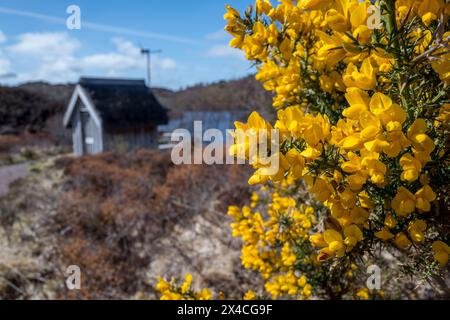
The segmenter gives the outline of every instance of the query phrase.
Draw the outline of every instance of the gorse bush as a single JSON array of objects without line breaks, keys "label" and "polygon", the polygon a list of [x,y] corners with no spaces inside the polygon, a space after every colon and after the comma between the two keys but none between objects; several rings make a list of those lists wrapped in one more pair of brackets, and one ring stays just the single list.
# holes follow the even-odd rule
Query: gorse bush
[{"label": "gorse bush", "polygon": [[[245,130],[250,137],[261,130],[278,129],[281,141],[277,150],[270,150],[265,156],[277,156],[280,160],[279,171],[268,176],[267,164],[258,158],[253,164],[255,171],[248,183],[263,185],[252,197],[250,207],[230,207],[233,235],[242,239],[242,263],[244,267],[259,272],[266,282],[264,293],[247,292],[245,298],[264,296],[275,298],[356,298],[409,297],[406,282],[398,281],[398,288],[389,279],[401,277],[428,281],[433,288],[440,285],[441,293],[449,294],[445,281],[450,251],[448,182],[450,178],[448,137],[450,113],[449,89],[450,77],[450,37],[449,24],[450,4],[443,0],[389,0],[376,2],[351,0],[283,0],[275,7],[267,0],[259,0],[242,15],[227,5],[226,30],[234,37],[229,45],[244,51],[247,58],[255,64],[258,71],[256,78],[263,83],[265,89],[275,94],[273,105],[277,112],[275,123],[270,123],[254,111],[246,123],[236,123],[236,128]],[[188,280],[181,289],[175,281],[169,282],[161,279],[160,286],[164,298],[206,298],[212,295],[192,292]],[[366,286],[366,268],[374,263],[382,270],[382,290],[370,290]],[[230,151],[249,160],[249,139],[237,142]]]}]

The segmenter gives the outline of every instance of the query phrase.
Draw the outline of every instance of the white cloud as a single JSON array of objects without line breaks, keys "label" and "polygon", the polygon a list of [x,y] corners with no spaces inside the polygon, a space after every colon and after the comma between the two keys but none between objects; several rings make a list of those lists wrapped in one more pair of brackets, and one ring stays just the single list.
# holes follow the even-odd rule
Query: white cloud
[{"label": "white cloud", "polygon": [[40,57],[43,59],[50,59],[63,56],[71,55],[80,47],[80,43],[76,40],[70,37],[67,33],[56,32],[54,33],[26,33],[19,36],[19,42],[7,48],[14,54],[27,55],[32,55]]},{"label": "white cloud", "polygon": [[127,70],[140,68],[144,68],[145,62],[139,50],[132,42],[124,40],[120,38],[114,38],[112,41],[116,48],[116,50],[112,52],[96,54],[84,57],[80,59],[80,64],[83,69],[91,69],[93,68],[102,69],[109,74],[116,74]]},{"label": "white cloud", "polygon": [[2,30],[0,30],[0,44],[6,42],[7,38],[5,34],[4,34]]},{"label": "white cloud", "polygon": [[72,81],[76,79],[80,70],[77,64],[77,60],[74,56],[75,53],[81,46],[78,40],[71,38],[67,33],[61,32],[47,32],[45,33],[26,33],[18,36],[18,41],[10,46],[6,48],[5,52],[11,56],[17,64],[25,65],[32,63],[33,67],[28,66],[27,71],[18,72],[18,77],[19,81],[39,80],[44,80],[52,82],[61,82]]},{"label": "white cloud", "polygon": [[13,72],[11,70],[11,64],[10,60],[6,58],[1,56],[1,53],[0,55],[0,79],[12,79],[16,78],[17,75]]},{"label": "white cloud", "polygon": [[[5,78],[10,77],[14,74],[11,71],[11,62],[6,56],[5,57],[1,46],[0,49],[0,78]],[[7,39],[5,35],[1,29],[0,31],[0,44],[3,44]]]},{"label": "white cloud", "polygon": [[[116,51],[102,54],[87,56],[81,59],[80,64],[83,69],[97,68],[102,69],[109,75],[116,75],[131,70],[136,70],[138,69],[145,70],[146,66],[146,62],[141,53],[141,50],[131,42],[120,38],[114,38],[112,41],[116,47]],[[167,70],[176,68],[176,62],[170,58],[161,58],[157,56],[152,56],[152,68],[156,69]]]},{"label": "white cloud", "polygon": [[125,40],[122,38],[114,38],[113,37],[112,42],[116,47],[118,52],[125,55],[132,56],[137,56],[141,54],[141,50],[137,47],[130,41]]},{"label": "white cloud", "polygon": [[224,40],[230,38],[230,37],[227,32],[223,29],[221,29],[214,32],[207,34],[205,37],[206,40]]},{"label": "white cloud", "polygon": [[177,66],[176,61],[170,58],[164,58],[154,57],[152,61],[153,61],[155,65],[163,70],[171,70],[176,69]]},{"label": "white cloud", "polygon": [[[51,82],[61,82],[76,81],[80,75],[115,76],[127,76],[135,70],[145,76],[146,61],[142,55],[140,49],[131,42],[121,38],[113,38],[114,49],[108,52],[82,56],[78,55],[81,45],[79,41],[71,37],[66,33],[27,33],[19,36],[17,42],[9,46],[4,51],[13,58],[13,66],[21,66],[24,70],[18,73],[17,81],[45,80]],[[168,58],[162,58],[158,56],[152,56],[152,67],[156,74],[162,70],[171,70],[177,67],[175,60]],[[10,72],[11,63],[8,64],[9,60],[0,61],[0,74]]]},{"label": "white cloud", "polygon": [[227,45],[215,45],[208,49],[205,55],[209,57],[229,57],[244,60],[245,58],[243,54],[240,50],[230,47]]},{"label": "white cloud", "polygon": [[9,60],[5,58],[0,56],[0,75],[6,74],[10,72],[10,68],[11,64]]},{"label": "white cloud", "polygon": [[81,58],[80,62],[80,66],[84,69],[91,69],[89,68],[102,69],[114,73],[121,71],[125,71],[131,69],[136,69],[140,63],[131,57],[120,54],[121,53],[112,52],[111,53],[99,54],[92,55]]}]

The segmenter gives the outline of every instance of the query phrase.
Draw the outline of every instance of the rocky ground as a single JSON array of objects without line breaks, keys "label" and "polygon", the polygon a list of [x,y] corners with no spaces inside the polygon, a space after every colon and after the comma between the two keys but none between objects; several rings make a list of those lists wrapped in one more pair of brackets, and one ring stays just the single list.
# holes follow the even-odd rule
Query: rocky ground
[{"label": "rocky ground", "polygon": [[2,196],[8,193],[9,187],[10,184],[15,181],[26,176],[28,173],[28,163],[24,163],[22,164],[0,167],[0,196]]},{"label": "rocky ground", "polygon": [[[56,213],[55,205],[60,191],[59,186],[63,176],[60,171],[47,170],[52,163],[41,162],[39,173],[36,165],[29,175],[12,183],[7,194],[0,196],[0,250],[2,254],[0,258],[0,297],[4,298],[43,299],[53,298],[57,287],[61,287],[57,279],[61,272],[60,267],[57,262],[55,246],[57,240],[49,228],[49,222]],[[22,175],[28,169],[28,165],[22,164],[20,171]]]}]

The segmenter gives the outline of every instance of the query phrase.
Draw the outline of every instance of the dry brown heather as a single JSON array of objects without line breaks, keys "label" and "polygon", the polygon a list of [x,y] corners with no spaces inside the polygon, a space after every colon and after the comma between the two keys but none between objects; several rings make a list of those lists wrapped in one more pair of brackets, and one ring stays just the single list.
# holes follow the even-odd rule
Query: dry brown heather
[{"label": "dry brown heather", "polygon": [[[151,285],[156,275],[178,275],[190,272],[194,274],[200,285],[231,292],[233,297],[240,297],[252,275],[243,271],[240,266],[239,245],[231,238],[226,214],[227,204],[242,204],[243,199],[249,199],[249,190],[245,180],[248,175],[246,166],[174,166],[170,160],[170,154],[156,151],[139,151],[128,154],[107,154],[76,159],[72,158],[61,158],[54,163],[35,165],[31,175],[13,186],[10,193],[0,200],[0,251],[5,253],[0,259],[0,298],[80,298],[84,299],[107,298],[156,298]],[[82,290],[70,292],[65,289],[63,273],[66,267],[73,264],[80,265],[82,272]]]}]

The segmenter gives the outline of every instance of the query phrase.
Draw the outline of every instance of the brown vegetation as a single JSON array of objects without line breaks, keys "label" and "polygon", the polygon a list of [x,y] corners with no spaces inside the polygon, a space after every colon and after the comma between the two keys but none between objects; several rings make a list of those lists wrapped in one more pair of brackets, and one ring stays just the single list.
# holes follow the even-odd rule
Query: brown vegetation
[{"label": "brown vegetation", "polygon": [[5,135],[1,136],[0,134],[0,153],[2,153],[11,152],[16,146],[21,144],[21,140],[18,136],[10,135]]},{"label": "brown vegetation", "polygon": [[[170,154],[143,150],[128,154],[107,154],[81,158],[64,158],[56,161],[56,166],[40,172],[64,172],[62,182],[52,182],[52,187],[44,190],[44,195],[33,189],[33,200],[16,196],[13,201],[0,200],[0,211],[4,215],[3,226],[21,240],[14,240],[14,245],[22,247],[39,246],[39,250],[33,250],[42,261],[44,275],[35,270],[44,281],[30,292],[23,286],[29,279],[9,275],[9,282],[15,282],[23,294],[7,285],[0,286],[0,296],[29,298],[44,295],[51,298],[101,299],[108,298],[130,298],[142,291],[148,297],[154,297],[150,283],[155,279],[150,276],[162,273],[167,276],[190,272],[197,274],[202,283],[214,288],[226,286],[239,297],[249,275],[239,268],[239,256],[236,243],[231,240],[229,229],[222,227],[227,224],[226,209],[228,203],[239,203],[248,196],[249,191],[243,176],[249,174],[244,166],[174,166],[170,160]],[[70,265],[79,265],[82,271],[82,291],[67,291],[64,286],[63,270]],[[23,239],[24,225],[23,219],[29,214],[41,222],[28,227],[37,238]],[[58,200],[43,206],[41,201],[47,201],[53,197]],[[47,239],[51,235],[52,240],[39,245],[39,238]],[[22,183],[20,191],[26,193],[27,187]],[[223,268],[217,268],[211,261],[219,262]],[[50,184],[40,176],[39,183]],[[46,226],[36,231],[34,225]],[[51,271],[44,266],[52,266]]]}]

